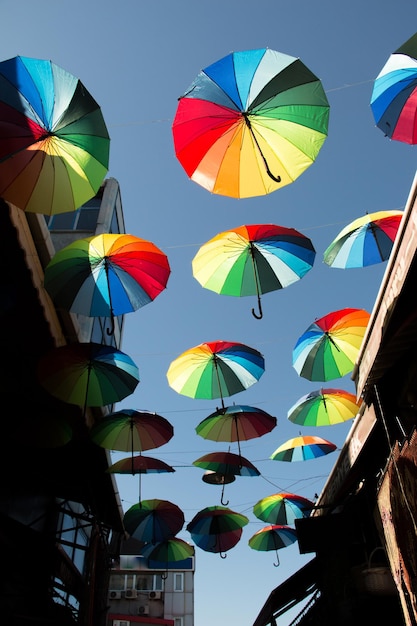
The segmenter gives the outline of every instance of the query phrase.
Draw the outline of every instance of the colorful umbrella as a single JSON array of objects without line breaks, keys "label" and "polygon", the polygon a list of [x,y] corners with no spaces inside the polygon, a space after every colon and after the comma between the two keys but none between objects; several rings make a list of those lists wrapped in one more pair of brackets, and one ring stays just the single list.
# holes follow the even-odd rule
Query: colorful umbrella
[{"label": "colorful umbrella", "polygon": [[270,49],[258,49],[231,53],[200,72],[186,92],[180,99],[173,124],[173,136],[176,155],[188,176],[194,181],[213,193],[238,198],[258,196],[270,193],[292,182],[314,162],[327,136],[329,112],[329,104],[320,81],[299,59]]},{"label": "colorful umbrella", "polygon": [[331,267],[345,269],[368,266],[385,261],[389,258],[398,229],[404,212],[396,210],[390,211],[381,211],[368,214],[355,220],[343,229],[328,247],[324,253],[324,262]]},{"label": "colorful umbrella", "polygon": [[122,451],[139,452],[157,448],[168,442],[173,436],[174,432],[173,427],[167,419],[155,413],[130,409],[125,409],[108,414],[93,426],[90,432],[91,439],[97,444],[107,449]]},{"label": "colorful umbrella", "polygon": [[271,524],[286,525],[293,524],[296,519],[308,517],[314,506],[313,502],[296,494],[288,493],[277,493],[261,499],[254,505],[253,510],[254,515],[260,519]]},{"label": "colorful umbrella", "polygon": [[175,469],[163,461],[156,458],[140,455],[124,458],[114,463],[106,470],[108,473],[129,474],[141,474],[175,472]]},{"label": "colorful umbrella", "polygon": [[417,144],[417,33],[416,33],[391,55],[375,80],[371,98],[371,109],[377,126],[389,138],[409,144]]},{"label": "colorful umbrella", "polygon": [[172,565],[195,555],[195,551],[194,546],[177,537],[173,537],[160,542],[146,544],[140,549],[140,554],[149,560],[148,562],[153,561],[149,565],[150,569],[156,569],[159,565],[165,569],[166,573],[161,575],[161,578],[166,579],[168,575],[168,570]]},{"label": "colorful umbrella", "polygon": [[352,371],[371,315],[362,309],[346,308],[328,314],[321,318],[315,320],[299,338],[293,351],[293,366],[299,375],[311,381],[327,381],[342,377]]},{"label": "colorful umbrella", "polygon": [[354,418],[358,414],[361,404],[361,400],[357,401],[356,396],[342,389],[328,388],[324,388],[310,392],[299,399],[289,410],[287,416],[290,421],[297,424],[305,426],[328,426],[342,423]]},{"label": "colorful umbrella", "polygon": [[87,316],[113,317],[134,311],[153,301],[165,288],[170,274],[170,267],[166,255],[151,242],[128,234],[104,234],[76,240],[57,252],[45,269],[44,285],[57,306]]},{"label": "colorful umbrella", "polygon": [[132,393],[139,382],[139,372],[137,367],[130,357],[121,351],[106,345],[91,342],[89,343],[75,343],[52,349],[39,360],[37,372],[40,383],[50,394],[68,403],[83,406],[103,406],[110,405],[121,400]]},{"label": "colorful umbrella", "polygon": [[221,398],[223,409],[224,405],[223,398],[243,391],[258,381],[264,372],[264,357],[256,350],[239,342],[216,341],[201,344],[184,352],[171,363],[167,372],[167,378],[170,386],[179,393],[193,398],[206,399]]},{"label": "colorful umbrella", "polygon": [[328,454],[336,450],[337,446],[329,441],[317,436],[301,436],[290,439],[276,449],[274,453],[269,458],[273,460],[289,462],[304,461],[317,458]]},{"label": "colorful umbrella", "polygon": [[185,520],[182,510],[175,504],[167,500],[155,499],[144,500],[134,505],[127,510],[124,516],[123,521],[125,529],[130,536],[139,541],[153,544],[174,537],[183,527]]},{"label": "colorful umbrella", "polygon": [[257,296],[258,300],[259,314],[252,309],[252,314],[258,319],[262,318],[261,294],[281,289],[299,280],[312,268],[315,257],[315,250],[310,240],[295,229],[269,224],[261,225],[246,225],[220,233],[201,247],[192,261],[193,275],[203,287],[222,295],[239,296]]},{"label": "colorful umbrella", "polygon": [[237,441],[240,455],[240,441],[244,441],[260,437],[272,431],[275,427],[277,423],[277,419],[260,409],[245,405],[235,405],[217,410],[202,421],[196,428],[196,433],[206,439],[215,441],[232,442]]},{"label": "colorful umbrella", "polygon": [[277,558],[277,563],[274,563],[275,568],[279,566],[278,550],[286,547],[297,541],[297,535],[295,529],[285,525],[270,525],[261,529],[250,538],[248,542],[251,548],[260,551],[270,551],[275,550]]},{"label": "colorful umbrella", "polygon": [[221,558],[225,558],[225,552],[236,545],[240,539],[242,534],[242,528],[250,521],[247,517],[226,507],[220,506],[209,506],[198,512],[188,524],[185,528],[189,531],[194,542],[202,549],[209,552],[220,553]]},{"label": "colorful umbrella", "polygon": [[225,478],[216,484],[222,484],[221,501],[222,505],[227,505],[229,501],[224,501],[224,486],[232,481],[229,476],[259,476],[260,472],[250,461],[243,457],[229,452],[216,452],[203,455],[192,463],[197,467],[215,472],[217,476],[222,476]]},{"label": "colorful umbrella", "polygon": [[0,63],[0,196],[25,211],[52,215],[58,213],[73,211],[95,196],[107,172],[109,159],[109,135],[99,106],[81,81],[50,61],[18,56]]}]

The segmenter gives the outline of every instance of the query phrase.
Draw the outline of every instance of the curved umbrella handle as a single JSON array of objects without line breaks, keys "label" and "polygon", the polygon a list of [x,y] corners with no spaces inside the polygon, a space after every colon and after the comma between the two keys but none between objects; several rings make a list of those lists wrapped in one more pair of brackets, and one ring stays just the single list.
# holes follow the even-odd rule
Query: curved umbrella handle
[{"label": "curved umbrella handle", "polygon": [[220,557],[223,559],[227,558],[227,553],[219,552]]},{"label": "curved umbrella handle", "polygon": [[107,335],[111,336],[112,335],[114,334],[115,330],[115,324],[114,317],[115,316],[111,315],[111,327],[106,329]]},{"label": "curved umbrella handle", "polygon": [[256,313],[253,307],[252,310],[252,315],[257,319],[262,319],[263,315],[263,313],[261,303],[261,299],[259,295],[258,296],[258,309],[259,313]]},{"label": "curved umbrella handle", "polygon": [[161,574],[161,578],[162,580],[166,580],[168,577],[168,572],[167,572],[163,574]]}]

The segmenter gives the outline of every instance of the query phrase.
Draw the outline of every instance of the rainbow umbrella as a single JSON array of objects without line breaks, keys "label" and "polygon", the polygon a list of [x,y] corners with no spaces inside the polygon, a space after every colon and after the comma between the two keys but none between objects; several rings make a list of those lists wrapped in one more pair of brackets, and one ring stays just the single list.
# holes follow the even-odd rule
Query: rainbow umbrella
[{"label": "rainbow umbrella", "polygon": [[259,530],[249,539],[248,543],[251,548],[260,551],[270,551],[275,550],[277,559],[277,563],[274,563],[275,568],[279,566],[278,550],[286,547],[297,541],[297,534],[295,529],[285,525],[269,525]]},{"label": "rainbow umbrella", "polygon": [[298,399],[296,403],[289,409],[287,416],[290,421],[297,424],[305,426],[328,426],[343,423],[355,417],[358,413],[362,402],[357,400],[355,395],[342,389],[328,388],[323,388],[319,390],[312,391]]},{"label": "rainbow umbrella", "polygon": [[150,569],[158,569],[158,567],[165,569],[165,573],[161,575],[161,579],[166,579],[168,575],[168,570],[175,566],[178,567],[178,562],[194,556],[195,552],[194,546],[177,537],[172,537],[154,544],[150,543],[145,544],[139,551],[141,555],[146,558]]},{"label": "rainbow umbrella", "polygon": [[409,144],[417,144],[417,33],[416,33],[394,52],[390,56],[375,80],[371,97],[371,109],[377,126],[388,138]]},{"label": "rainbow umbrella", "polygon": [[314,162],[327,136],[329,112],[329,104],[320,81],[299,59],[270,49],[257,49],[231,53],[201,71],[179,101],[172,128],[176,156],[189,177],[212,193],[238,198],[265,195],[293,182]]},{"label": "rainbow umbrella", "polygon": [[25,211],[51,215],[75,210],[96,195],[108,169],[110,140],[100,108],[81,81],[51,61],[18,56],[0,63],[0,196]]},{"label": "rainbow umbrella", "polygon": [[186,527],[197,546],[206,551],[215,553],[219,553],[222,558],[226,557],[225,552],[235,546],[239,541],[241,537],[243,527],[248,524],[249,520],[247,517],[228,508],[223,506],[210,506],[203,509],[196,514]]},{"label": "rainbow umbrella", "polygon": [[69,344],[50,350],[38,360],[37,375],[40,383],[50,394],[68,403],[83,406],[103,406],[110,405],[121,400],[132,393],[139,382],[139,372],[137,367],[130,357],[121,351],[106,345],[91,342]]},{"label": "rainbow umbrella", "polygon": [[312,268],[315,257],[315,250],[310,240],[295,229],[269,224],[245,225],[218,234],[201,247],[192,261],[193,275],[203,287],[222,295],[239,296],[257,296],[259,313],[252,309],[252,314],[258,319],[262,318],[261,294],[284,288],[299,280]]},{"label": "rainbow umbrella", "polygon": [[175,504],[167,500],[155,499],[141,501],[129,508],[124,515],[123,522],[125,529],[130,536],[144,543],[148,542],[153,544],[173,537],[182,529],[185,519],[182,510]]},{"label": "rainbow umbrella", "polygon": [[308,517],[314,506],[313,502],[301,496],[290,493],[277,493],[261,499],[254,505],[253,510],[254,515],[260,519],[271,524],[286,525],[293,524],[295,519]]},{"label": "rainbow umbrella", "polygon": [[245,405],[234,405],[223,409],[219,409],[210,415],[197,425],[196,430],[197,434],[206,439],[215,441],[232,442],[237,442],[240,455],[240,441],[246,441],[251,439],[260,437],[270,432],[276,427],[277,419],[261,409]]},{"label": "rainbow umbrella", "polygon": [[223,409],[224,405],[223,398],[243,391],[258,381],[264,372],[264,359],[260,352],[239,342],[215,341],[201,344],[184,352],[171,363],[167,372],[167,378],[170,386],[179,393],[192,398],[206,399],[221,398]]},{"label": "rainbow umbrella", "polygon": [[129,474],[169,473],[175,471],[175,469],[163,461],[157,458],[140,455],[121,459],[112,464],[106,471],[109,473]]},{"label": "rainbow umbrella", "polygon": [[299,375],[311,381],[327,381],[342,377],[352,371],[371,315],[362,309],[346,308],[328,314],[321,318],[315,320],[298,339],[293,351],[293,366]]},{"label": "rainbow umbrella", "polygon": [[318,458],[328,454],[336,450],[337,446],[331,442],[318,436],[301,436],[290,439],[277,448],[270,457],[270,459],[280,461],[289,462],[304,461]]},{"label": "rainbow umbrella", "polygon": [[389,258],[403,214],[403,211],[391,210],[374,212],[361,217],[348,224],[337,236],[324,252],[323,261],[331,267],[345,269],[368,266],[385,261]]},{"label": "rainbow umbrella", "polygon": [[128,234],[104,234],[76,240],[57,252],[45,269],[44,285],[56,305],[72,312],[88,316],[112,317],[135,311],[151,302],[165,289],[170,273],[170,267],[166,255],[151,242]]},{"label": "rainbow umbrella", "polygon": [[214,472],[219,478],[218,484],[222,484],[221,501],[222,505],[227,505],[229,501],[224,501],[224,492],[225,484],[232,482],[230,476],[242,476],[251,477],[260,475],[259,470],[247,459],[239,453],[238,455],[228,452],[215,452],[204,455],[193,462],[196,467]]}]

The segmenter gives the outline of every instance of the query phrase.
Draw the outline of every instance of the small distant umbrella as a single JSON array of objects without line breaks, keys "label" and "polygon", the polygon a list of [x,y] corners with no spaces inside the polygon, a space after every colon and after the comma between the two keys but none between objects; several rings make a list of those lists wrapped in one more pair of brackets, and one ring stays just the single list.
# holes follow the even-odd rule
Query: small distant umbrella
[{"label": "small distant umbrella", "polygon": [[300,436],[290,439],[276,449],[274,453],[269,457],[273,460],[290,462],[310,460],[329,454],[337,449],[336,445],[320,437],[314,436]]},{"label": "small distant umbrella", "polygon": [[254,515],[260,519],[271,524],[280,524],[286,525],[293,524],[295,519],[297,519],[309,516],[314,506],[313,502],[301,496],[290,493],[277,493],[261,499],[254,505],[253,510]]},{"label": "small distant umbrella", "polygon": [[301,397],[289,410],[287,416],[290,421],[297,424],[305,426],[328,426],[343,423],[353,418],[358,414],[362,401],[356,399],[355,395],[344,390],[332,388],[321,388],[323,389],[313,391]]},{"label": "small distant umbrella", "polygon": [[[243,457],[229,452],[215,452],[204,455],[193,462],[194,465],[203,469],[210,470],[214,472],[218,475],[229,477],[230,475],[239,476],[259,476],[260,472],[250,461]],[[224,492],[224,485],[233,481],[226,479],[221,482],[222,486],[221,503],[227,506],[228,502],[223,502]]]},{"label": "small distant umbrella", "polygon": [[139,372],[137,366],[128,355],[112,347],[101,344],[92,342],[88,343],[76,343],[54,348],[41,357],[38,363],[37,371],[39,382],[50,394],[68,403],[84,407],[89,406],[107,406],[119,401],[131,394],[139,383]]},{"label": "small distant umbrella", "polygon": [[293,351],[293,366],[299,375],[311,381],[326,381],[341,378],[352,371],[369,322],[370,314],[362,309],[346,308],[328,314],[314,321],[298,339]]},{"label": "small distant umbrella", "polygon": [[417,118],[416,114],[417,108],[416,94],[417,80],[417,32],[391,54],[375,80],[371,98],[371,109],[377,126],[390,139],[413,145],[417,143]]},{"label": "small distant umbrella", "polygon": [[125,529],[130,536],[145,543],[156,543],[173,537],[182,529],[185,519],[182,510],[175,504],[167,500],[155,499],[144,500],[130,507],[125,513],[123,521]]},{"label": "small distant umbrella", "polygon": [[275,568],[279,566],[278,550],[286,547],[297,541],[297,534],[295,529],[285,525],[270,525],[261,529],[250,538],[248,542],[251,548],[260,551],[270,551],[275,550],[277,559],[277,563],[274,563]]},{"label": "small distant umbrella", "polygon": [[181,394],[192,398],[207,399],[221,398],[223,409],[224,405],[223,398],[243,391],[258,381],[265,371],[264,357],[255,349],[240,343],[219,340],[212,342],[203,343],[184,352],[171,363],[167,372],[168,383],[174,390]]},{"label": "small distant umbrella", "polygon": [[349,224],[341,231],[324,252],[323,260],[329,267],[344,269],[365,267],[388,260],[391,253],[401,220],[403,215],[402,211],[393,210],[389,211],[381,211],[368,214],[355,220]]},{"label": "small distant umbrella", "polygon": [[250,521],[247,517],[224,506],[209,506],[198,512],[188,524],[186,528],[190,533],[193,540],[199,547],[205,551],[219,553],[223,559],[227,556],[223,553],[237,544],[241,537],[242,529]]},{"label": "small distant umbrella", "polygon": [[245,405],[233,405],[222,409],[218,409],[197,425],[196,429],[196,433],[202,437],[213,441],[234,442],[238,443],[239,455],[240,453],[240,441],[246,441],[251,439],[260,437],[272,431],[275,427],[277,423],[277,419],[261,409]]},{"label": "small distant umbrella", "polygon": [[142,484],[141,483],[143,474],[158,473],[171,473],[176,471],[173,468],[164,462],[158,459],[141,455],[137,455],[122,459],[111,465],[106,471],[109,473],[139,475],[139,503],[141,499]]},{"label": "small distant umbrella", "polygon": [[193,275],[203,287],[222,295],[237,296],[257,296],[259,313],[252,309],[252,313],[258,320],[262,318],[261,294],[282,289],[301,279],[312,268],[316,254],[311,240],[295,229],[271,224],[257,224],[255,225],[245,225],[220,233],[201,247],[192,261]]}]

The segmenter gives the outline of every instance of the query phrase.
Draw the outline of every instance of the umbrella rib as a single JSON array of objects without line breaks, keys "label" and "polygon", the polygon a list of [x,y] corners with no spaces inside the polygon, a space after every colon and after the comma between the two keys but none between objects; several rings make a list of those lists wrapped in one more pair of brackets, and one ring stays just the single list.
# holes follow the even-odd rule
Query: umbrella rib
[{"label": "umbrella rib", "polygon": [[278,183],[282,181],[280,176],[274,176],[274,175],[269,168],[268,163],[266,159],[258,142],[254,132],[247,112],[243,112],[242,114],[246,124],[251,134],[257,148],[265,166],[266,171],[268,175],[273,180]]}]

